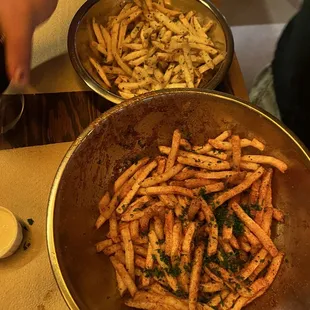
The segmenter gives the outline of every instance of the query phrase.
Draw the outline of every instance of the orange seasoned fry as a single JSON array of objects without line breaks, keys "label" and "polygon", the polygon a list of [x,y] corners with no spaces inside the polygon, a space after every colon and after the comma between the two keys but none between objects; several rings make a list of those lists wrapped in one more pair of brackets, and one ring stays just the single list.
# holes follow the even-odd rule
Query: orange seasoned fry
[{"label": "orange seasoned fry", "polygon": [[232,206],[233,209],[236,214],[244,224],[248,227],[251,232],[253,232],[260,241],[262,244],[271,255],[273,257],[275,257],[278,253],[278,251],[274,244],[268,235],[263,231],[261,227],[250,218],[237,203],[233,203]]},{"label": "orange seasoned fry", "polygon": [[264,172],[264,168],[261,167],[255,171],[252,175],[248,177],[241,183],[235,187],[227,191],[218,197],[217,198],[215,202],[215,205],[218,206],[222,205],[225,202],[231,198],[241,193],[252,185],[253,183],[254,182],[261,177]]},{"label": "orange seasoned fry", "polygon": [[240,137],[236,135],[233,135],[231,139],[232,151],[232,157],[233,163],[232,168],[235,170],[239,170],[240,167],[241,153]]},{"label": "orange seasoned fry", "polygon": [[257,155],[245,155],[243,156],[242,156],[241,160],[246,162],[262,164],[267,164],[272,166],[276,168],[282,172],[283,174],[287,169],[288,168],[287,166],[284,162],[274,157],[269,156]]},{"label": "orange seasoned fry", "polygon": [[181,134],[179,130],[175,130],[173,134],[172,141],[171,149],[170,150],[167,161],[165,171],[167,171],[173,167],[176,161],[177,155],[179,149],[181,137]]},{"label": "orange seasoned fry", "polygon": [[147,165],[146,166],[142,173],[139,176],[129,192],[117,208],[117,212],[120,214],[122,214],[128,207],[128,206],[135,195],[139,189],[143,180],[147,177],[154,168],[156,168],[157,164],[157,162],[155,161],[153,161]]},{"label": "orange seasoned fry", "polygon": [[210,206],[201,198],[200,200],[201,204],[201,208],[204,214],[207,221],[207,229],[209,234],[207,252],[209,257],[215,254],[217,250],[218,244],[218,226],[214,215]]},{"label": "orange seasoned fry", "polygon": [[174,220],[173,210],[169,210],[167,214],[165,214],[165,220],[164,231],[166,240],[165,245],[165,254],[171,257],[172,244]]},{"label": "orange seasoned fry", "polygon": [[194,255],[193,267],[192,269],[189,288],[189,310],[195,310],[196,308],[198,296],[199,285],[203,259],[204,249],[204,244],[200,244],[196,249]]}]

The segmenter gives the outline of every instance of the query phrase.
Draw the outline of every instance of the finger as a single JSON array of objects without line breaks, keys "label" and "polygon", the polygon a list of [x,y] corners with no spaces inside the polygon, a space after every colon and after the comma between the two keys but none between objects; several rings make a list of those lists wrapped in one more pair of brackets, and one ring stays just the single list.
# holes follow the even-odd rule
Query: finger
[{"label": "finger", "polygon": [[28,14],[26,14],[23,12],[18,12],[19,14],[14,16],[14,18],[10,18],[7,16],[2,20],[2,24],[3,30],[5,37],[6,59],[7,72],[10,79],[16,84],[25,85],[29,81],[29,77],[31,56],[32,36],[33,36],[34,28]]}]

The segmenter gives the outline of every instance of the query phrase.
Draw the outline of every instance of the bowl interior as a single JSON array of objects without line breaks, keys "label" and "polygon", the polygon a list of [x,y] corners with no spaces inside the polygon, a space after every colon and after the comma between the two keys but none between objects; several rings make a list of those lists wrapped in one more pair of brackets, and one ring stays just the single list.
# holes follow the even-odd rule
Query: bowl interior
[{"label": "bowl interior", "polygon": [[[101,81],[96,71],[91,65],[88,58],[90,55],[98,57],[98,55],[94,55],[90,48],[91,28],[91,22],[93,17],[102,24],[105,25],[108,20],[108,16],[114,16],[118,14],[126,2],[133,2],[128,0],[107,0],[98,2],[91,7],[78,23],[77,28],[71,35],[75,35],[74,53],[76,57],[73,62],[79,66],[79,71],[83,70],[83,76],[87,75],[87,80],[90,80],[89,86],[101,94],[110,96],[108,99],[116,103],[123,101],[121,97],[112,91],[108,90]],[[218,66],[215,73],[206,73],[204,78],[200,84],[200,88],[205,88],[214,89],[223,79],[231,64],[233,52],[233,41],[231,32],[224,19],[214,6],[207,1],[201,0],[169,0],[166,3],[185,12],[192,10],[196,11],[201,21],[202,22],[212,19],[215,23],[210,32],[210,36],[215,44],[216,48],[223,52],[227,53],[226,59]],[[100,89],[105,91],[100,93]]]},{"label": "bowl interior", "polygon": [[[286,225],[279,225],[275,232],[277,246],[286,253],[286,259],[271,289],[248,309],[269,309],[274,305],[275,309],[310,309],[309,283],[310,271],[308,260],[310,253],[309,239],[310,201],[309,191],[310,185],[310,167],[309,156],[280,125],[254,108],[218,93],[210,93],[199,91],[176,92],[171,90],[134,99],[109,111],[89,127],[68,153],[60,169],[54,185],[49,207],[48,227],[50,255],[56,251],[57,260],[52,263],[55,272],[61,271],[65,283],[71,295],[80,309],[124,309],[117,292],[113,269],[108,259],[103,255],[96,254],[94,244],[105,237],[105,228],[95,231],[94,224],[98,215],[97,204],[100,198],[116,178],[123,163],[128,163],[138,155],[154,155],[158,153],[157,145],[169,145],[173,129],[178,128],[189,137],[193,144],[202,144],[210,137],[214,137],[224,130],[230,129],[244,137],[257,138],[266,143],[266,153],[276,156],[288,163],[289,168],[286,174],[275,171],[273,196],[274,205],[282,209],[286,215]],[[65,294],[68,301],[70,296]]]}]

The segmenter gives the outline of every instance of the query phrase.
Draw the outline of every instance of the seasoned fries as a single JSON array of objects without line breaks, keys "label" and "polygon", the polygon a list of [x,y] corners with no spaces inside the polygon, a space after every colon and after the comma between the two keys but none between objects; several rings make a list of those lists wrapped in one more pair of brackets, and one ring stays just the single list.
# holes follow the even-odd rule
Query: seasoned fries
[{"label": "seasoned fries", "polygon": [[[211,20],[200,20],[195,12],[191,11],[185,13],[169,6],[166,2],[159,0],[137,0],[132,3],[127,3],[117,16],[109,17],[109,22],[102,26],[94,17],[90,23],[89,46],[94,52],[90,54],[88,58],[106,88],[114,90],[113,85],[117,86],[117,93],[125,99],[131,98],[144,92],[166,88],[191,88],[198,87],[202,80],[206,82],[211,79],[220,64],[225,58],[225,51],[216,47],[217,40],[210,31],[215,27],[216,23]],[[119,77],[124,76],[129,80],[125,83],[119,83]],[[108,72],[103,68],[108,66],[114,67],[112,71]],[[261,148],[262,144],[257,141],[257,147]]]},{"label": "seasoned fries", "polygon": [[[123,171],[109,191],[105,192],[99,203],[99,216],[96,222],[97,230],[108,220],[110,229],[106,239],[96,243],[96,253],[103,253],[109,257],[115,270],[117,285],[120,295],[131,297],[126,299],[125,305],[140,309],[189,309],[193,310],[228,309],[240,309],[266,292],[276,277],[284,256],[278,249],[271,238],[271,225],[273,220],[284,222],[284,212],[273,207],[272,187],[273,179],[273,166],[285,172],[287,165],[279,159],[264,155],[243,155],[243,148],[253,147],[263,150],[265,146],[257,140],[243,139],[227,130],[201,148],[193,147],[201,153],[194,152],[191,143],[183,138],[180,130],[174,130],[170,146],[158,146],[160,155],[152,159],[146,157],[139,160]],[[187,18],[183,16],[181,21],[184,26],[191,30],[191,35],[202,34],[203,28],[197,20],[191,24],[187,23]],[[158,4],[161,14],[179,14]],[[152,1],[143,4],[144,9],[152,7]],[[132,7],[128,6],[122,14],[127,14]]]}]

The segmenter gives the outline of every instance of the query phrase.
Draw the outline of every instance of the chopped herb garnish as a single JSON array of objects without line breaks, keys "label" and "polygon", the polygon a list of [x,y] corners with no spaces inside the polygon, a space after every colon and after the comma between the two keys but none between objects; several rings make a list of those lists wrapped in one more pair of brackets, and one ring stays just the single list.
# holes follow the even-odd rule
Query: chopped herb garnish
[{"label": "chopped herb garnish", "polygon": [[150,277],[155,277],[160,278],[164,277],[164,272],[157,267],[156,267],[152,269],[145,268],[143,271],[145,275],[145,277],[149,278]]},{"label": "chopped herb garnish", "polygon": [[183,267],[186,272],[190,273],[192,269],[192,262],[189,263],[184,265]]},{"label": "chopped herb garnish", "polygon": [[164,239],[160,239],[156,242],[159,246],[160,245],[164,244],[165,240]]},{"label": "chopped herb garnish", "polygon": [[23,245],[23,250],[26,251],[31,245],[31,243],[27,241],[25,241]]},{"label": "chopped herb garnish", "polygon": [[166,269],[167,274],[171,275],[171,276],[176,278],[177,277],[181,274],[181,270],[179,266],[180,265],[176,265],[174,266],[170,266],[170,267]]},{"label": "chopped herb garnish", "polygon": [[169,256],[164,253],[165,252],[160,249],[159,249],[157,250],[160,255],[160,260],[166,264],[168,267],[170,264],[170,260]]},{"label": "chopped herb garnish", "polygon": [[32,218],[28,218],[30,219],[27,219],[28,224],[31,226],[34,224],[34,220]]},{"label": "chopped herb garnish", "polygon": [[189,207],[190,206],[182,206],[182,212],[180,216],[178,217],[181,222],[184,223],[184,222],[187,218]]},{"label": "chopped herb garnish", "polygon": [[188,296],[188,294],[184,291],[181,289],[179,287],[177,291],[173,291],[172,293],[176,296],[180,298],[187,298]]},{"label": "chopped herb garnish", "polygon": [[137,164],[140,159],[142,159],[142,156],[140,155],[135,156],[133,159],[130,160],[131,164]]}]

